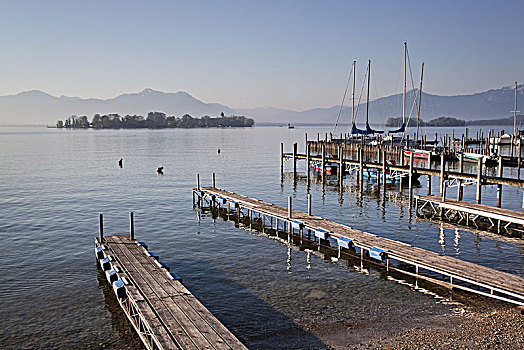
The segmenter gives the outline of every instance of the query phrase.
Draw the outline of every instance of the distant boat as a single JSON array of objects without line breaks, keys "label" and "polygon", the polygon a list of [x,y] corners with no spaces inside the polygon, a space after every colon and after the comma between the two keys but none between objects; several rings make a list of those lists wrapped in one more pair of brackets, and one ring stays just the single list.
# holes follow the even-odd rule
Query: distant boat
[{"label": "distant boat", "polygon": [[294,129],[294,126],[289,123],[288,124],[288,129]]},{"label": "distant boat", "polygon": [[[336,175],[338,171],[338,163],[330,162],[326,162],[325,165],[325,173],[328,175]],[[310,166],[313,170],[317,172],[322,173],[323,169],[322,168],[322,162],[318,161],[314,162],[312,162]]]},{"label": "distant boat", "polygon": [[437,153],[433,151],[429,150],[419,149],[404,149],[403,151],[405,156],[410,157],[411,154],[413,154],[413,158],[423,159],[430,160],[432,156],[433,157],[437,156]]},{"label": "distant boat", "polygon": [[480,154],[468,152],[459,152],[461,153],[458,153],[463,155],[463,161],[473,163],[478,163],[478,160],[481,159],[482,163],[488,166],[492,166],[497,164],[498,160],[496,156],[491,156]]}]

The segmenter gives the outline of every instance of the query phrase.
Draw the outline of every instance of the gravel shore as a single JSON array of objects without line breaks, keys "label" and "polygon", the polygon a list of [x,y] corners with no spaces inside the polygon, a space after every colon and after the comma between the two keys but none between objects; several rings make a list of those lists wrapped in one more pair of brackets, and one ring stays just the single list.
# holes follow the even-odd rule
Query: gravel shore
[{"label": "gravel shore", "polygon": [[[499,305],[495,307],[483,310],[462,308],[458,313],[424,320],[420,325],[414,328],[401,330],[386,330],[377,325],[373,327],[364,327],[359,330],[346,328],[344,332],[340,327],[336,333],[319,335],[328,347],[332,349],[462,349],[524,349],[524,309],[512,306]],[[350,343],[343,344],[344,340]]]}]

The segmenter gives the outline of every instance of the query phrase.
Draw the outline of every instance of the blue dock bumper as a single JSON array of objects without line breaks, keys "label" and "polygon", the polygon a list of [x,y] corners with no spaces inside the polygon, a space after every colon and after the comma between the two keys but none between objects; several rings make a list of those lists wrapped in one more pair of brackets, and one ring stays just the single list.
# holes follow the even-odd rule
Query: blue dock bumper
[{"label": "blue dock bumper", "polygon": [[295,220],[291,222],[293,230],[294,229],[300,230],[303,229],[304,225],[303,221]]},{"label": "blue dock bumper", "polygon": [[227,199],[223,197],[219,197],[217,201],[219,205],[225,205],[227,203]]},{"label": "blue dock bumper", "polygon": [[337,238],[337,242],[339,247],[346,248],[348,249],[353,246],[352,239],[351,239],[347,237],[342,236]]},{"label": "blue dock bumper", "polygon": [[110,284],[111,284],[117,280],[118,280],[117,270],[116,272],[115,268],[112,268],[106,271],[105,272],[106,278]]},{"label": "blue dock bumper", "polygon": [[322,229],[318,229],[316,230],[315,231],[315,237],[319,238],[320,239],[327,239],[329,235],[329,231]]},{"label": "blue dock bumper", "polygon": [[105,258],[100,260],[100,265],[103,271],[106,271],[112,268],[111,263],[112,259],[111,257],[107,257]]},{"label": "blue dock bumper", "polygon": [[230,209],[231,207],[235,209],[237,209],[239,206],[238,202],[234,201],[229,201],[229,205]]},{"label": "blue dock bumper", "polygon": [[149,256],[154,258],[154,259],[158,261],[159,260],[159,256],[156,254],[152,252],[147,252],[146,254]]},{"label": "blue dock bumper", "polygon": [[148,245],[146,243],[142,242],[137,242],[137,245],[144,247],[147,251],[148,248]]},{"label": "blue dock bumper", "polygon": [[197,190],[199,191],[196,191],[197,196],[201,198],[204,196],[205,192],[201,190]]},{"label": "blue dock bumper", "polygon": [[104,250],[106,250],[106,247],[102,245],[95,247],[95,255],[97,259],[103,259],[104,257]]},{"label": "blue dock bumper", "polygon": [[376,247],[372,247],[369,252],[369,254],[370,258],[377,259],[375,260],[384,261],[386,258],[387,260],[387,251],[383,249]]},{"label": "blue dock bumper", "polygon": [[180,281],[182,284],[182,278],[176,274],[174,273],[167,272],[168,279],[169,277],[170,279]]},{"label": "blue dock bumper", "polygon": [[125,291],[126,280],[123,278],[117,280],[111,285],[113,285],[113,289],[117,297],[117,298],[124,299],[126,296],[126,289]]}]

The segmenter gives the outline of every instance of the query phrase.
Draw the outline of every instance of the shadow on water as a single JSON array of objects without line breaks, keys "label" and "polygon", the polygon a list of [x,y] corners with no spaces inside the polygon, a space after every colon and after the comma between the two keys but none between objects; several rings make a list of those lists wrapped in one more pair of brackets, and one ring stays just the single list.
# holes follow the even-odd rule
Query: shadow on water
[{"label": "shadow on water", "polygon": [[[457,305],[483,308],[490,304],[494,305],[503,303],[492,299],[465,292],[459,289],[448,287],[438,282],[443,278],[440,274],[427,271],[427,277],[432,278],[435,282],[425,280],[420,274],[418,278],[413,276],[416,272],[415,266],[398,261],[391,261],[387,269],[383,262],[370,258],[366,251],[362,257],[358,248],[353,247],[339,250],[337,244],[333,245],[331,238],[319,242],[311,231],[306,229],[302,235],[296,232],[292,234],[288,232],[266,227],[262,233],[260,219],[255,218],[250,226],[248,217],[239,221],[233,213],[228,215],[227,210],[205,207],[196,210],[202,213],[204,217],[208,216],[214,220],[218,218],[235,223],[235,227],[245,230],[254,235],[263,236],[276,241],[283,245],[288,247],[288,263],[290,262],[292,249],[307,253],[307,260],[310,261],[310,256],[315,255],[327,263],[336,263],[345,267],[349,270],[370,276],[378,277],[382,280],[399,284],[412,291],[433,296],[441,304]],[[413,275],[406,275],[404,271]]]},{"label": "shadow on water", "polygon": [[[221,270],[211,266],[204,260],[187,260],[177,265],[177,271],[184,271],[184,265],[191,266],[192,273],[195,277],[188,276],[184,281],[184,285],[190,290],[213,290],[213,292],[193,293],[202,304],[207,308],[244,344],[251,349],[329,349],[316,336],[304,330],[285,315],[277,311],[268,304],[253,295],[241,285],[227,278]],[[143,349],[142,343],[120,306],[113,292],[102,271],[98,267],[98,284],[103,293],[107,310],[111,313],[111,325],[113,329],[120,338],[120,344],[130,349]],[[244,309],[249,305],[249,313]],[[198,277],[205,274],[205,278]],[[221,305],[227,305],[224,309]]]},{"label": "shadow on water", "polygon": [[99,289],[103,292],[105,307],[109,312],[111,316],[111,326],[115,333],[119,338],[115,347],[119,347],[122,346],[128,349],[143,349],[144,347],[141,340],[130,323],[120,306],[110,285],[107,280],[103,271],[98,266],[97,280]]}]

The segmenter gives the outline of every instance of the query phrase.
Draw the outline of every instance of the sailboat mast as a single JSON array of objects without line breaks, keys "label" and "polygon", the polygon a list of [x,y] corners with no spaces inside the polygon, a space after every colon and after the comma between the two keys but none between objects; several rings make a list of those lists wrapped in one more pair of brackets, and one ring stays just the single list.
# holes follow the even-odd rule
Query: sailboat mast
[{"label": "sailboat mast", "polygon": [[353,63],[353,79],[352,98],[352,121],[354,124],[355,120],[355,84],[356,66],[356,60],[354,60]]},{"label": "sailboat mast", "polygon": [[403,96],[403,113],[402,122],[405,123],[406,100],[406,90],[407,82],[406,84],[407,76],[407,63],[406,65],[407,57],[407,41],[405,41],[404,44],[404,77]]},{"label": "sailboat mast", "polygon": [[421,74],[420,84],[419,93],[419,98],[417,116],[417,125],[416,138],[416,142],[418,142],[419,136],[420,115],[421,109],[421,103],[422,89],[423,77],[424,67],[424,63],[422,63]]},{"label": "sailboat mast", "polygon": [[515,98],[514,115],[514,135],[516,138],[517,134],[516,122],[517,116],[517,82],[515,82]]},{"label": "sailboat mast", "polygon": [[369,60],[368,63],[368,78],[367,95],[367,99],[366,116],[366,127],[368,126],[369,114],[369,99],[370,81],[370,77],[371,73],[370,70],[371,60]]}]

